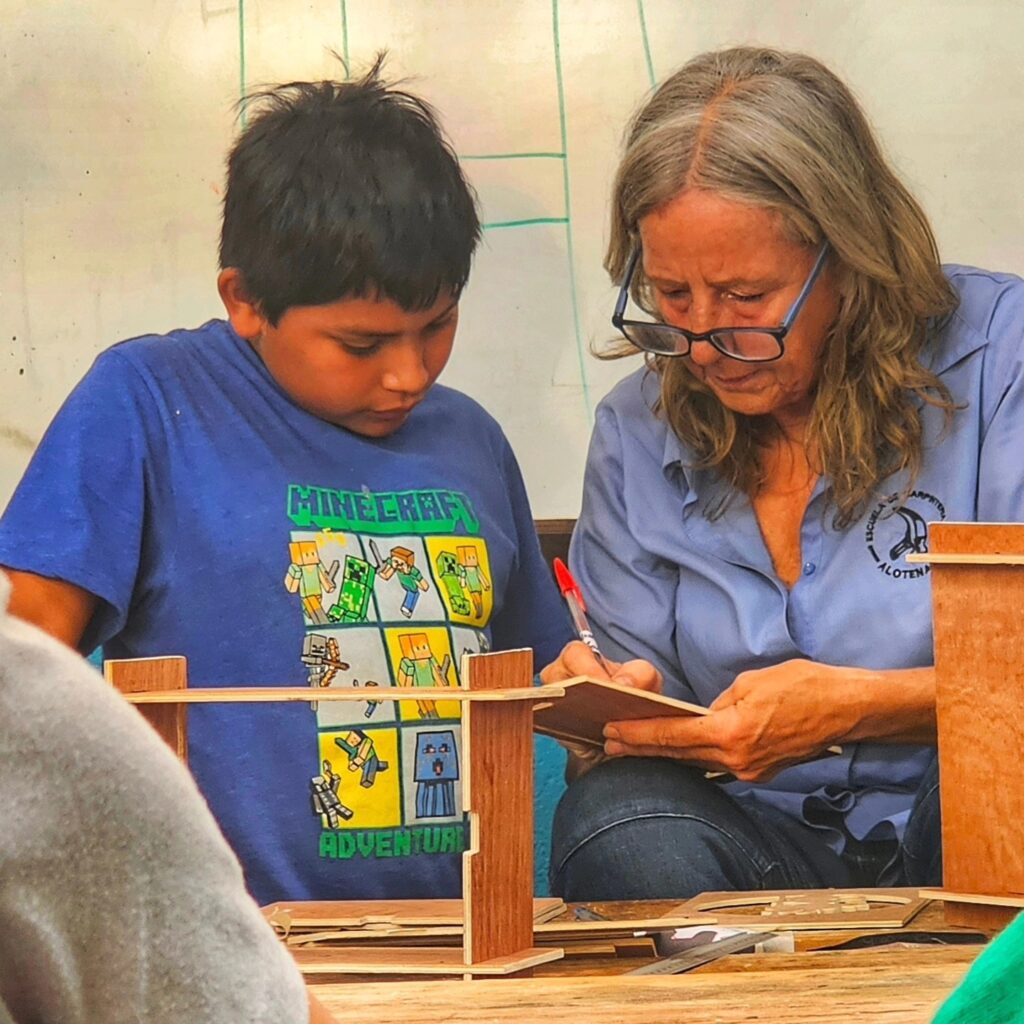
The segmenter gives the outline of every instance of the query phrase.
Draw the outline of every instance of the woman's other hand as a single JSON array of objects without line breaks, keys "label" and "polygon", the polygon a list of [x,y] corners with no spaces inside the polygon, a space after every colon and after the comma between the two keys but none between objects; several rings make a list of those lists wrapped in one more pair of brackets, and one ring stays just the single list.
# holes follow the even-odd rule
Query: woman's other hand
[{"label": "woman's other hand", "polygon": [[711,704],[708,716],[610,723],[605,731],[607,756],[655,756],[676,758],[712,771],[725,771],[744,781],[767,781],[784,768],[816,756],[849,733],[859,716],[857,686],[851,685],[861,677],[878,675],[860,670],[823,665],[799,658],[767,668],[743,673]]}]

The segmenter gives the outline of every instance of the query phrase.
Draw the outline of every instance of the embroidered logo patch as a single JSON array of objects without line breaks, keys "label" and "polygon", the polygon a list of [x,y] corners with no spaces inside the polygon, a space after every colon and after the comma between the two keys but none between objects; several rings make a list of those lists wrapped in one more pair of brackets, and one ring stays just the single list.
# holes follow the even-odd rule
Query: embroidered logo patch
[{"label": "embroidered logo patch", "polygon": [[865,528],[865,540],[867,549],[874,561],[879,572],[894,579],[918,579],[930,573],[930,566],[909,564],[905,560],[907,555],[928,553],[928,522],[946,519],[946,509],[937,497],[925,491],[915,490],[901,502],[901,495],[893,494],[879,502],[868,517]]}]

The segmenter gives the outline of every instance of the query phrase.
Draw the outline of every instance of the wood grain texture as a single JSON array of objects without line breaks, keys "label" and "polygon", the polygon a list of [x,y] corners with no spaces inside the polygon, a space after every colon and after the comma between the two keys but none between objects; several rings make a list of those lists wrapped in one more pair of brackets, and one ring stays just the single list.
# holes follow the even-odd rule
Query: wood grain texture
[{"label": "wood grain texture", "polygon": [[536,732],[559,739],[603,748],[603,729],[608,722],[647,719],[659,717],[689,717],[708,714],[707,708],[614,683],[589,679],[580,677],[559,684],[565,696],[554,700],[550,706],[538,704],[534,711],[533,727]]},{"label": "wood grain texture", "polygon": [[950,902],[944,904],[944,914],[947,924],[995,933],[1006,927],[1019,914],[1018,910],[1002,906],[990,905],[981,906]]},{"label": "wood grain texture", "polygon": [[927,1024],[940,1003],[958,983],[977,953],[977,949],[928,947],[914,950],[871,950],[789,956],[731,957],[714,972],[699,971],[675,977],[579,977],[475,982],[469,992],[461,982],[382,983],[315,985],[311,989],[326,1008],[345,1020],[400,1021],[404,1024],[511,1024],[547,1020],[583,1021],[587,1024],[829,1024],[849,1018],[865,1024]]},{"label": "wood grain texture", "polygon": [[[124,694],[132,704],[242,703],[283,702],[364,702],[369,698],[365,689],[345,687],[330,687],[322,689],[291,687],[241,687],[173,689],[169,688]],[[374,701],[418,701],[433,699],[450,701],[495,703],[499,702],[520,701],[532,706],[539,700],[538,688],[530,686],[506,689],[499,692],[474,693],[456,688],[428,687],[380,687],[373,690],[371,696]],[[544,699],[550,696],[561,697],[561,687],[544,688]]]},{"label": "wood grain texture", "polygon": [[929,553],[944,556],[956,554],[967,555],[1024,555],[1024,524],[1005,523],[954,522],[948,521],[929,524]]},{"label": "wood grain texture", "polygon": [[704,893],[679,905],[676,912],[681,915],[704,916],[703,920],[724,926],[753,930],[797,930],[894,929],[903,927],[929,903],[914,889],[864,889],[783,890],[740,893],[734,892]]},{"label": "wood grain texture", "polygon": [[[511,702],[502,704],[468,703],[463,712],[464,808],[470,818],[471,847],[463,854],[463,901],[466,908],[464,950],[467,965],[508,956],[533,946],[532,892],[533,888],[533,710],[531,704]],[[533,676],[533,656],[530,650],[464,656],[462,678],[470,691],[507,690],[531,684]]]},{"label": "wood grain texture", "polygon": [[1024,909],[1024,895],[1003,895],[955,892],[944,888],[937,888],[933,889],[921,889],[921,895],[932,899],[938,899],[948,903],[959,903]]},{"label": "wood grain texture", "polygon": [[163,692],[179,695],[175,704],[156,705],[139,711],[143,716],[182,761],[187,763],[187,709],[180,702],[180,695],[187,692],[187,661],[183,656],[118,660],[106,660],[103,665],[103,676],[132,703],[140,703],[148,693]]},{"label": "wood grain texture", "polygon": [[342,948],[291,948],[290,952],[303,975],[330,974],[389,975],[506,975],[562,958],[562,949],[528,947],[513,954],[469,964],[465,962],[461,948],[418,948],[402,947]]},{"label": "wood grain texture", "polygon": [[561,558],[564,562],[568,562],[568,554],[571,536],[576,524],[576,519],[544,519],[535,521],[535,526],[541,548],[543,559],[549,568],[556,557]]},{"label": "wood grain texture", "polygon": [[[936,691],[941,786],[944,886],[950,890],[1001,895],[1024,891],[1024,701],[1024,629],[1020,623],[1024,600],[1024,566],[1005,564],[934,564],[932,572]],[[942,523],[931,526],[930,549],[936,555],[1024,554],[1024,525]]]},{"label": "wood grain texture", "polygon": [[[560,919],[542,921],[534,926],[535,945],[559,944],[575,945],[574,953],[581,943],[617,941],[625,936],[690,926],[723,923],[716,915],[704,914],[695,917],[678,915],[678,901],[607,902],[591,905],[606,917],[603,921],[576,921],[567,907]],[[442,925],[338,931],[321,931],[326,922],[313,918],[307,926],[300,922],[292,932],[288,943],[317,942],[376,943],[385,945],[408,941],[412,944],[454,944],[461,938],[461,925]],[[794,936],[796,947],[800,951],[822,949],[863,935],[878,936],[884,929],[868,924],[857,928],[823,926],[815,929],[797,930]],[[925,904],[908,925],[912,931],[953,932],[958,930],[945,919],[942,903],[936,900]],[[543,968],[542,975],[620,973],[599,964],[574,969],[568,960]],[[535,899],[535,921],[540,921],[540,914],[536,908],[545,901]],[[898,941],[900,928],[890,929],[893,941]],[[1001,921],[998,926],[981,931],[997,931],[1003,926]],[[969,930],[979,930],[974,923]]]},{"label": "wood grain texture", "polygon": [[[264,916],[269,922],[282,929],[295,930],[306,928],[361,928],[369,925],[420,926],[461,926],[463,922],[463,903],[461,899],[427,899],[421,900],[313,901],[279,901],[261,908]],[[565,903],[557,897],[532,899],[532,917],[535,922],[547,921],[565,910]]]},{"label": "wood grain texture", "polygon": [[[714,925],[717,919],[713,914],[703,913],[692,916],[674,914],[661,918],[597,921],[557,920],[535,921],[533,928],[533,942],[538,945],[567,944],[585,940],[601,941],[633,936],[639,931],[667,931],[695,925]],[[400,940],[422,945],[428,941],[445,945],[445,940],[462,935],[462,925],[397,926],[369,921],[365,927],[353,926],[321,930],[300,926],[290,928],[284,916],[270,920],[278,931],[288,935],[286,944],[295,945],[326,943],[344,944],[392,943]]]},{"label": "wood grain texture", "polygon": [[915,564],[959,564],[990,565],[997,564],[1024,565],[1024,555],[1006,554],[967,554],[963,553],[941,554],[911,554],[906,556],[906,561]]}]

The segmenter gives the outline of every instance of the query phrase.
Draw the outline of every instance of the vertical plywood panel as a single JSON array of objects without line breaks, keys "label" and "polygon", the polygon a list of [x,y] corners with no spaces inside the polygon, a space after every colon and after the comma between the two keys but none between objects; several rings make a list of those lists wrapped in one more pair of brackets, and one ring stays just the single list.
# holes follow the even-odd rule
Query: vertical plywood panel
[{"label": "vertical plywood panel", "polygon": [[[465,912],[465,963],[475,963],[528,950],[533,946],[532,894],[533,880],[533,784],[532,705],[525,701],[501,703],[468,703],[463,710],[464,806],[470,817],[471,848],[463,855],[463,889]],[[530,686],[533,673],[533,653],[527,650],[484,655],[469,655],[464,658],[462,677],[470,689],[497,689]]]},{"label": "vertical plywood panel", "polygon": [[[119,660],[109,660],[104,663],[104,677],[123,693],[132,693],[159,690],[183,689],[187,687],[187,661],[183,656]],[[139,705],[138,710],[183,762],[187,762],[187,749],[186,706],[182,704]]]},{"label": "vertical plywood panel", "polygon": [[[1024,566],[943,563],[932,567],[943,846],[944,888],[957,891],[999,894],[1024,893],[1024,621]],[[1024,554],[1024,524],[932,524],[930,535],[930,555]],[[956,915],[961,909],[947,906]]]},{"label": "vertical plywood panel", "polygon": [[993,906],[981,906],[947,901],[944,905],[944,918],[947,924],[970,928],[980,931],[999,931],[1006,927],[1019,913],[1018,909]]}]

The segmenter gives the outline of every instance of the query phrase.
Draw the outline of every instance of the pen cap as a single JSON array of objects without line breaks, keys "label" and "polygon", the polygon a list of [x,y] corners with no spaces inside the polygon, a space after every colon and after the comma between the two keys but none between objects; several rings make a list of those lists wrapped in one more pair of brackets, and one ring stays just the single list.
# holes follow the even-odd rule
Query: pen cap
[{"label": "pen cap", "polygon": [[570,571],[561,558],[556,557],[552,563],[557,584],[563,596],[571,595],[579,604],[584,611],[586,606],[580,589]]}]

